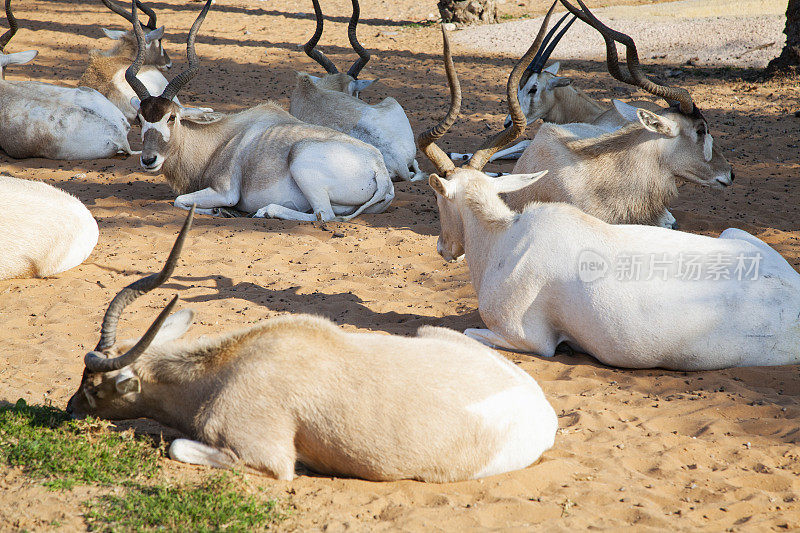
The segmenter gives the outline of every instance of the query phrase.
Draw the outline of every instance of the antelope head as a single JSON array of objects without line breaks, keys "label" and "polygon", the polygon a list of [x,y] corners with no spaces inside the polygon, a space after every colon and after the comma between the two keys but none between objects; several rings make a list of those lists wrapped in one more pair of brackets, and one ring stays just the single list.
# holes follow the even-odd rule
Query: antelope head
[{"label": "antelope head", "polygon": [[511,124],[503,131],[487,139],[466,165],[458,168],[447,155],[436,143],[452,127],[459,115],[462,95],[451,52],[448,34],[443,26],[443,53],[451,98],[450,107],[445,117],[436,125],[418,135],[417,145],[433,164],[440,176],[434,173],[429,176],[429,185],[435,192],[440,218],[441,230],[436,249],[448,261],[460,260],[464,254],[464,234],[463,221],[455,200],[460,190],[477,180],[492,185],[497,192],[505,192],[513,183],[515,191],[521,181],[529,185],[545,173],[508,175],[497,179],[490,178],[481,171],[493,154],[520,136],[527,125],[526,117],[517,98],[517,93],[525,65],[529,63],[541,44],[547,24],[554,8],[555,3],[547,13],[544,24],[530,48],[514,67],[507,81],[507,95]]},{"label": "antelope head", "polygon": [[[577,17],[572,16],[558,34],[554,36],[559,27],[569,16],[568,14],[563,16],[547,34],[530,63],[523,72],[517,96],[521,107],[527,118],[527,123],[530,124],[547,115],[556,103],[555,90],[560,88],[568,86],[572,83],[569,78],[558,76],[559,63],[555,63],[546,68],[544,66],[558,43]],[[512,123],[509,115],[505,121],[504,127],[508,127]],[[547,21],[543,21],[542,27],[547,28]]]},{"label": "antelope head", "polygon": [[[698,184],[715,188],[724,188],[732,184],[734,175],[730,165],[721,152],[714,144],[707,121],[686,89],[656,84],[641,71],[637,49],[631,37],[608,27],[593,15],[582,0],[577,0],[580,10],[566,0],[559,1],[575,16],[598,31],[603,36],[606,45],[608,71],[615,79],[640,88],[653,95],[665,99],[670,106],[657,113],[615,102],[618,112],[629,121],[641,123],[644,128],[661,137],[664,162],[676,176]],[[621,70],[615,42],[625,45],[627,73]]]},{"label": "antelope head", "polygon": [[182,229],[161,272],[143,278],[129,285],[117,294],[108,306],[101,327],[100,340],[94,350],[87,353],[84,359],[85,367],[79,388],[68,401],[67,412],[74,417],[79,418],[91,415],[109,419],[127,419],[145,416],[140,398],[142,384],[132,365],[152,347],[156,347],[181,336],[191,325],[193,314],[191,310],[183,310],[170,315],[178,300],[177,294],[159,315],[143,336],[137,341],[128,341],[116,346],[116,331],[119,318],[126,307],[136,299],[166,282],[173,272],[192,221],[194,212],[194,207],[187,216]]},{"label": "antelope head", "polygon": [[351,66],[346,73],[341,73],[332,61],[325,56],[323,52],[315,48],[321,37],[323,32],[324,17],[318,0],[312,0],[316,19],[316,29],[312,37],[303,47],[306,54],[322,66],[328,74],[322,77],[309,76],[312,81],[321,88],[339,91],[358,98],[361,92],[377,80],[357,80],[360,72],[370,59],[370,55],[364,47],[358,42],[356,32],[358,22],[360,15],[360,8],[358,0],[352,0],[352,12],[348,27],[348,37],[352,47],[359,57]]},{"label": "antelope head", "polygon": [[16,19],[13,15],[11,9],[11,0],[6,0],[5,5],[5,10],[8,24],[10,29],[5,32],[0,38],[0,79],[5,79],[5,66],[15,64],[24,64],[30,62],[38,55],[38,51],[33,50],[8,54],[4,52],[5,47],[18,31],[18,24]]},{"label": "antelope head", "polygon": [[[144,33],[140,24],[134,23],[133,27],[138,46],[138,53],[132,64],[127,70],[125,76],[128,83],[138,95],[131,100],[132,106],[138,110],[138,118],[141,124],[142,148],[140,163],[145,170],[156,172],[160,170],[168,154],[171,141],[181,126],[181,120],[203,123],[213,120],[216,115],[209,108],[199,108],[185,107],[173,101],[179,90],[195,76],[199,68],[199,61],[195,52],[194,45],[197,33],[210,7],[212,0],[207,0],[200,13],[191,28],[187,41],[187,56],[190,67],[171,80],[160,96],[151,96],[144,85],[136,76],[144,61],[145,51]],[[136,21],[137,7],[136,2],[132,2],[132,19]]]},{"label": "antelope head", "polygon": [[[137,7],[149,16],[148,24],[140,26],[148,31],[144,33],[145,49],[143,64],[154,66],[163,71],[168,70],[172,65],[171,59],[163,48],[162,41],[165,30],[165,26],[157,27],[157,16],[153,9],[136,0]],[[111,39],[121,41],[120,46],[127,46],[134,50],[138,49],[138,45],[135,35],[130,31],[111,30],[102,28],[105,35]],[[134,20],[130,13],[127,13],[125,9],[110,0],[102,0],[103,4],[111,10],[126,19],[129,23],[133,24]]]}]

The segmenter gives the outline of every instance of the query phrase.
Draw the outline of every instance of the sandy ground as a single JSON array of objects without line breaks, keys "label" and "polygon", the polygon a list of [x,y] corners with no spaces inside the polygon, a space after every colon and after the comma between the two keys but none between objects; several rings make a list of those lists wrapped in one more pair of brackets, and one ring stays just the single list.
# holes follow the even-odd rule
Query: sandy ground
[{"label": "sandy ground", "polygon": [[[441,485],[413,482],[379,483],[303,475],[289,484],[255,476],[253,481],[297,506],[285,529],[342,531],[532,529],[755,530],[800,528],[800,377],[795,367],[737,369],[718,372],[629,371],[605,367],[587,356],[544,358],[506,354],[538,380],[561,419],[555,447],[537,464],[520,471],[478,481]],[[423,323],[455,328],[482,327],[466,264],[445,264],[435,252],[438,219],[432,194],[423,184],[397,184],[397,200],[386,213],[328,226],[345,237],[309,225],[270,220],[198,218],[173,279],[161,290],[135,303],[122,317],[121,336],[140,334],[174,293],[199,312],[194,334],[212,334],[287,312],[311,312],[330,317],[345,328],[411,334]],[[4,331],[0,361],[0,400],[63,404],[79,384],[83,354],[95,344],[103,310],[117,289],[160,267],[185,214],[170,205],[174,195],[160,176],[142,173],[136,159],[84,162],[16,161],[0,154],[0,171],[53,184],[79,196],[97,219],[101,229],[99,244],[84,265],[50,279],[0,281],[0,322]],[[730,225],[749,230],[770,243],[796,267],[800,266],[798,152],[800,93],[795,82],[757,82],[753,71],[683,65],[671,82],[689,89],[711,123],[713,134],[736,169],[736,186],[721,192],[685,185],[672,210],[684,230],[714,235]],[[314,31],[309,5],[286,1],[217,0],[198,39],[197,51],[203,62],[199,76],[180,94],[183,102],[229,111],[272,98],[287,105],[295,70],[321,71],[296,48]],[[403,1],[364,2],[359,36],[375,55],[362,75],[383,80],[364,96],[373,103],[390,94],[404,105],[416,131],[443,115],[447,97],[437,28],[411,25],[426,18],[434,4]],[[79,78],[88,49],[108,42],[99,40],[99,26],[123,27],[99,2],[30,0],[18,6],[23,28],[8,50],[40,49],[35,65],[10,69],[7,77],[68,83]],[[503,121],[502,90],[514,57],[456,46],[457,62],[465,94],[462,117],[442,144],[445,149],[470,152]],[[46,530],[56,519],[66,531],[83,529],[79,503],[95,492],[94,487],[53,495],[12,470],[0,473],[0,530]],[[601,62],[585,60],[562,62],[563,72],[598,99],[638,97],[642,95],[611,80]],[[167,27],[168,49],[180,69],[184,38],[199,5],[178,0],[160,0],[153,3]],[[325,8],[334,18],[323,39],[324,50],[343,67],[352,59],[344,33],[349,1],[331,0]],[[165,461],[167,478],[202,477],[204,470]],[[506,4],[508,12],[541,14],[547,3],[538,1],[525,6]],[[683,63],[668,56],[651,70],[656,73]]]},{"label": "sandy ground", "polygon": [[[745,0],[733,2],[722,0],[683,0],[675,2],[639,6],[633,9],[628,6],[615,6],[592,10],[598,17],[613,28],[634,37],[640,57],[644,59],[683,63],[688,61],[705,66],[729,66],[762,68],[781,51],[785,42],[784,34],[786,2],[781,0]],[[524,54],[541,25],[542,17],[534,19],[514,21],[498,26],[485,26],[466,29],[455,36],[454,41],[467,49],[484,52]],[[577,59],[600,60],[605,59],[605,46],[601,35],[587,25],[578,22],[567,32],[550,59]],[[559,17],[567,11],[562,8],[554,13]],[[624,57],[624,48],[620,46],[620,57]]]}]

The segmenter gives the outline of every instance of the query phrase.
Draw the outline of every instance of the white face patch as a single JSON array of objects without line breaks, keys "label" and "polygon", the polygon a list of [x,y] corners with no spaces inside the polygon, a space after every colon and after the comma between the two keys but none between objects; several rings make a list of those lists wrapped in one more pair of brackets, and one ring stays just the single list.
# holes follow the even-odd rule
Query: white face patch
[{"label": "white face patch", "polygon": [[142,120],[142,124],[141,135],[143,140],[147,131],[153,129],[159,132],[163,138],[164,142],[168,142],[170,138],[170,130],[167,123],[170,115],[165,115],[161,120],[155,123],[150,123],[146,121]]},{"label": "white face patch", "polygon": [[706,133],[704,141],[704,157],[707,162],[711,161],[713,153],[713,139],[710,133]]}]

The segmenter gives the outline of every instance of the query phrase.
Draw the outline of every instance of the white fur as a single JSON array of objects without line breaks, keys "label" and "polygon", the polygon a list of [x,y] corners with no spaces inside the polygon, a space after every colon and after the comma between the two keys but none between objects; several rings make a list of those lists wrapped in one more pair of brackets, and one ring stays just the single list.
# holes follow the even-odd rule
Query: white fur
[{"label": "white fur", "polygon": [[712,135],[706,132],[704,142],[704,157],[706,161],[711,161],[713,154],[713,140]]},{"label": "white fur", "polygon": [[558,424],[557,417],[553,416],[544,417],[532,407],[547,400],[536,382],[525,385],[518,385],[497,393],[477,403],[467,406],[467,410],[483,418],[485,424],[495,427],[499,431],[506,433],[507,437],[501,449],[482,470],[475,474],[474,478],[481,478],[523,468],[533,463],[548,449],[552,447]]},{"label": "white fur", "polygon": [[53,159],[80,160],[110,157],[119,152],[132,153],[127,137],[130,126],[122,113],[97,91],[85,87],[69,88],[37,82],[13,82],[2,79],[0,83],[0,147],[14,158],[41,157]]},{"label": "white fur", "polygon": [[79,265],[88,257],[98,241],[99,233],[97,224],[88,210],[78,199],[65,192],[41,182],[17,179],[7,176],[0,176],[0,274],[0,279],[35,276],[44,277],[54,275]]}]

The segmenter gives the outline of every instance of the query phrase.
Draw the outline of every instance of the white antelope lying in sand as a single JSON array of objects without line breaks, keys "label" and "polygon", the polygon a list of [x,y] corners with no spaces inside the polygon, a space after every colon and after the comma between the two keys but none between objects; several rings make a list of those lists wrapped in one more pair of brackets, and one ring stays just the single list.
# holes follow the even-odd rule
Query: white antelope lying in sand
[{"label": "white antelope lying in sand", "polygon": [[[208,110],[182,107],[171,100],[199,69],[194,46],[195,37],[212,1],[207,1],[189,33],[187,48],[189,68],[171,81],[160,96],[152,96],[135,76],[144,56],[143,31],[138,24],[133,25],[139,44],[139,54],[126,73],[126,79],[139,97],[132,102],[138,110],[143,140],[141,164],[148,171],[156,172],[162,169],[168,182],[180,194],[175,201],[175,206],[186,209],[195,204],[199,213],[216,214],[222,208],[230,207],[262,217],[275,217],[289,220],[310,221],[348,220],[362,213],[384,212],[394,198],[394,189],[380,153],[376,148],[342,133],[324,127],[303,123],[271,102],[208,122]],[[132,9],[135,21],[136,7],[134,2]]]},{"label": "white antelope lying in sand", "polygon": [[490,178],[478,170],[492,154],[524,130],[525,117],[513,96],[526,57],[516,64],[508,83],[512,125],[477,151],[468,165],[458,169],[434,142],[446,133],[458,116],[460,93],[445,32],[445,62],[453,98],[449,112],[440,124],[420,134],[419,147],[447,179],[431,174],[429,182],[436,193],[442,230],[436,248],[447,261],[466,257],[481,316],[489,329],[465,331],[469,336],[498,347],[551,356],[563,341],[609,365],[637,368],[660,367],[685,370],[704,370],[736,366],[779,365],[800,362],[800,277],[780,255],[757,238],[741,230],[728,229],[717,239],[648,226],[608,224],[565,203],[529,203],[520,214],[509,209],[497,194],[521,191],[546,178],[545,172]]},{"label": "white antelope lying in sand", "polygon": [[132,153],[127,137],[130,126],[121,112],[109,101],[95,90],[83,87],[69,88],[33,81],[5,81],[5,67],[14,64],[24,64],[36,57],[37,51],[30,51],[7,54],[3,50],[18,29],[18,24],[11,11],[10,0],[6,0],[5,9],[10,28],[0,39],[0,147],[10,156],[16,158],[40,157],[67,160],[80,160],[110,157],[120,152]]},{"label": "white antelope lying in sand", "polygon": [[188,341],[177,340],[191,325],[193,311],[183,310],[169,316],[177,300],[176,296],[139,341],[115,345],[117,320],[127,304],[166,281],[173,270],[191,220],[190,214],[162,272],[142,279],[122,290],[107,308],[97,348],[85,356],[86,369],[78,391],[70,399],[66,410],[75,417],[90,415],[108,419],[152,418],[189,436],[172,442],[169,453],[174,460],[217,467],[249,467],[286,481],[294,478],[296,460],[319,473],[376,480],[414,479],[431,482],[449,482],[483,477],[526,467],[553,445],[558,419],[534,379],[494,351],[450,329],[425,326],[412,338],[374,333],[347,333],[326,319],[305,315],[282,316],[220,337]]},{"label": "white antelope lying in sand", "polygon": [[89,255],[97,243],[99,234],[98,225],[88,210],[78,199],[63,191],[44,183],[5,176],[0,176],[0,262],[0,279],[46,277],[68,270],[82,263]]},{"label": "white antelope lying in sand", "polygon": [[[125,79],[125,73],[127,68],[137,55],[138,49],[136,38],[131,30],[124,31],[101,28],[106,36],[119,42],[112,49],[107,51],[93,50],[89,53],[89,62],[85,71],[79,81],[79,85],[95,89],[102,94],[123,112],[129,122],[133,122],[138,114],[130,101],[136,94]],[[144,11],[149,17],[144,38],[146,44],[143,64],[137,76],[151,94],[161,94],[169,82],[162,73],[171,67],[171,60],[161,44],[165,28],[157,26],[157,16],[153,10],[137,1],[138,7]],[[132,24],[131,15],[110,0],[102,0],[106,6]],[[176,97],[174,102],[179,103]]]},{"label": "white antelope lying in sand", "polygon": [[779,365],[800,363],[800,275],[774,250],[751,234],[731,227],[716,238],[639,225],[610,225],[564,203],[531,204],[520,214],[511,211],[497,195],[524,187],[541,174],[505,176],[494,180],[472,169],[460,169],[444,180],[434,175],[429,180],[437,195],[442,226],[438,249],[447,261],[465,254],[479,302],[479,312],[488,329],[469,329],[464,333],[490,345],[551,357],[562,342],[609,365],[634,368],[664,368],[680,370],[708,370],[739,366]]},{"label": "white antelope lying in sand", "polygon": [[391,179],[415,181],[425,178],[416,160],[416,148],[413,132],[405,112],[394,98],[388,97],[373,106],[357,98],[360,92],[375,80],[356,80],[358,75],[369,59],[369,54],[359,43],[356,37],[356,29],[360,11],[358,1],[352,0],[353,10],[348,29],[350,42],[359,57],[345,74],[339,72],[334,63],[315,47],[323,32],[323,17],[318,0],[312,0],[317,22],[316,31],[304,48],[307,54],[323,66],[329,74],[321,78],[298,72],[296,86],[291,96],[290,113],[302,121],[327,127],[347,134],[374,146],[380,150]]}]

